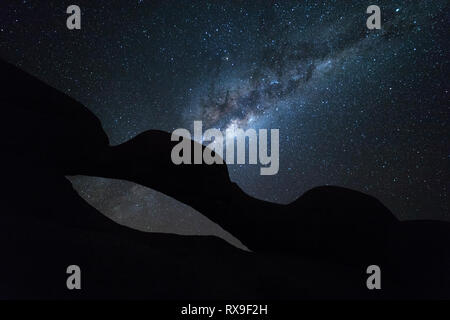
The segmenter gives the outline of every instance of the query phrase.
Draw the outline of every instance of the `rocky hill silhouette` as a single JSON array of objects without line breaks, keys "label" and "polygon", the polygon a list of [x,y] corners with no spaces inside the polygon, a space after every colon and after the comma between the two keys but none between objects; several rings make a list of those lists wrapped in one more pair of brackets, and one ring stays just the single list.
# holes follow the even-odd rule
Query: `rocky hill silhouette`
[{"label": "rocky hill silhouette", "polygon": [[[252,198],[230,181],[226,165],[174,165],[169,157],[173,144],[168,133],[150,130],[118,146],[111,146],[99,120],[86,108],[76,101],[8,63],[0,62],[1,102],[4,120],[1,127],[1,143],[3,174],[1,181],[2,207],[0,227],[0,244],[2,255],[0,266],[0,299],[90,299],[94,298],[185,299],[369,299],[450,298],[450,225],[444,222],[430,221],[401,222],[381,203],[371,196],[343,188],[327,186],[310,190],[288,205],[275,204]],[[65,177],[72,175],[86,175],[128,180],[156,190],[190,206],[217,223],[240,240],[252,251],[239,250],[219,238],[208,236],[186,236],[140,232],[117,224],[103,215],[80,197]],[[74,263],[82,268],[82,290],[66,290],[66,267]],[[382,290],[368,290],[366,286],[366,267],[373,264],[380,265],[382,272]]]}]

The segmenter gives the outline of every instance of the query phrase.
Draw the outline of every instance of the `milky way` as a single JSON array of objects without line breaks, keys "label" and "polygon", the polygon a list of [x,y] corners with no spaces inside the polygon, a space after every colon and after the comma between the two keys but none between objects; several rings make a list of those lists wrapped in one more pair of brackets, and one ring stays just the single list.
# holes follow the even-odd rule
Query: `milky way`
[{"label": "milky way", "polygon": [[[368,30],[366,9],[373,1],[153,1],[140,0],[125,4],[112,1],[77,1],[82,10],[82,31],[70,32],[65,26],[65,5],[58,1],[39,3],[5,1],[0,10],[0,56],[26,70],[82,102],[99,117],[113,144],[121,143],[148,129],[172,131],[177,128],[192,128],[194,120],[203,120],[205,128],[225,129],[229,127],[280,129],[280,170],[276,176],[259,176],[259,166],[229,165],[230,177],[252,196],[279,203],[289,203],[310,188],[321,185],[337,185],[359,190],[377,197],[401,219],[449,219],[448,190],[450,153],[449,142],[449,10],[448,1],[379,1],[382,13],[382,30]],[[145,198],[146,210],[154,210],[152,218],[139,220],[146,225],[159,225],[167,215],[174,226],[186,224],[186,229],[173,227],[175,232],[206,233],[212,229],[191,214],[192,223],[185,224],[184,208],[174,202],[170,205],[147,189],[148,197],[131,185],[108,181],[78,177],[73,179],[75,187],[104,213],[113,216],[117,213],[108,204],[127,196],[132,199]],[[120,206],[123,215],[136,225],[135,210],[131,205]],[[166,223],[164,228],[148,230],[170,232]]]}]

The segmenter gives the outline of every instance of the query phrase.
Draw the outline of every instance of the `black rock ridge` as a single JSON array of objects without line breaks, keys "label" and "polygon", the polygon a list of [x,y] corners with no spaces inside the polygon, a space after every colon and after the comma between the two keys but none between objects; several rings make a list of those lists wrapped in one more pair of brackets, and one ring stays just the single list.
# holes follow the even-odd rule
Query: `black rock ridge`
[{"label": "black rock ridge", "polygon": [[[116,298],[133,299],[355,299],[450,298],[450,227],[448,223],[433,221],[399,222],[384,205],[371,196],[339,187],[319,187],[307,192],[289,205],[279,205],[252,198],[231,182],[225,165],[174,165],[169,157],[173,144],[168,133],[150,130],[118,146],[111,146],[99,120],[86,108],[76,101],[8,63],[0,62],[2,123],[0,145],[3,164],[1,192],[4,205],[0,217],[0,244],[2,255],[0,266],[0,299],[94,299]],[[128,180],[157,190],[194,208],[240,239],[252,252],[240,250],[216,237],[145,233],[116,224],[87,203],[77,193],[65,177],[71,175],[86,175]],[[82,290],[68,290],[66,286],[66,267],[75,264],[82,269]],[[369,290],[366,285],[368,265],[379,265],[382,272],[382,290]]]}]

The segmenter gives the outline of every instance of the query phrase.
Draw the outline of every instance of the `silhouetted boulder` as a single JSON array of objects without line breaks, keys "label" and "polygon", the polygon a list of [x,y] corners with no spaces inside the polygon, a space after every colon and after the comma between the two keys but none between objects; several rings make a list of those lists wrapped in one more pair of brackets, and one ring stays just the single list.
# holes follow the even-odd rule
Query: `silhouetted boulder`
[{"label": "silhouetted boulder", "polygon": [[66,173],[70,173],[75,167],[80,168],[88,162],[90,155],[109,145],[108,138],[96,116],[81,104],[68,96],[54,89],[32,76],[7,63],[0,60],[0,67],[2,80],[1,95],[2,112],[4,120],[0,128],[2,138],[0,146],[4,151],[28,158],[29,162],[40,163],[51,165],[53,169],[59,168]]},{"label": "silhouetted boulder", "polygon": [[[322,187],[311,190],[289,205],[279,205],[252,198],[229,180],[227,166],[187,165],[176,166],[171,162],[170,151],[174,143],[170,139],[170,134],[159,131],[148,131],[119,146],[111,147],[98,119],[82,105],[31,76],[4,62],[0,62],[0,72],[4,85],[0,87],[1,105],[5,118],[0,145],[4,171],[0,185],[3,202],[0,227],[0,248],[2,255],[0,266],[0,298],[147,298],[170,299],[246,299],[355,298],[371,299],[402,298],[450,298],[450,256],[448,248],[450,229],[448,223],[427,221],[413,222],[399,222],[386,207],[373,197],[354,191],[337,187]],[[114,223],[84,201],[74,190],[65,175],[81,174],[128,180],[153,188],[189,205],[219,224],[243,242],[252,252],[242,251],[215,237],[185,236],[139,232]],[[370,263],[382,267],[382,291],[370,291],[365,287],[366,268]],[[81,291],[69,291],[66,287],[66,267],[75,263],[82,268],[83,282]]]}]

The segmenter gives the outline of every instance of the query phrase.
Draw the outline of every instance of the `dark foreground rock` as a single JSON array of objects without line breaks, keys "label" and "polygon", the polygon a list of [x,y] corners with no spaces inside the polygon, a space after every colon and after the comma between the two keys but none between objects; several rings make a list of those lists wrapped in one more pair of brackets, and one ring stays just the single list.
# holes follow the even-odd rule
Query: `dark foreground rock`
[{"label": "dark foreground rock", "polygon": [[[365,194],[337,187],[322,187],[311,190],[286,207],[251,198],[230,181],[226,166],[174,166],[170,160],[171,141],[168,132],[148,131],[119,146],[111,147],[98,119],[87,109],[72,99],[8,64],[0,62],[0,73],[3,83],[0,88],[3,116],[1,148],[3,175],[0,183],[3,204],[0,217],[0,299],[50,298],[65,299],[77,298],[224,299],[359,299],[450,298],[450,227],[448,223],[428,221],[400,222],[377,200]],[[219,224],[243,242],[252,252],[242,251],[215,237],[144,233],[114,223],[84,201],[74,190],[65,176],[78,174],[129,180],[162,192],[189,205]],[[82,290],[69,291],[66,287],[66,267],[73,264],[80,265],[82,272]],[[373,264],[380,266],[382,271],[382,290],[369,291],[366,286],[366,267]]]}]

